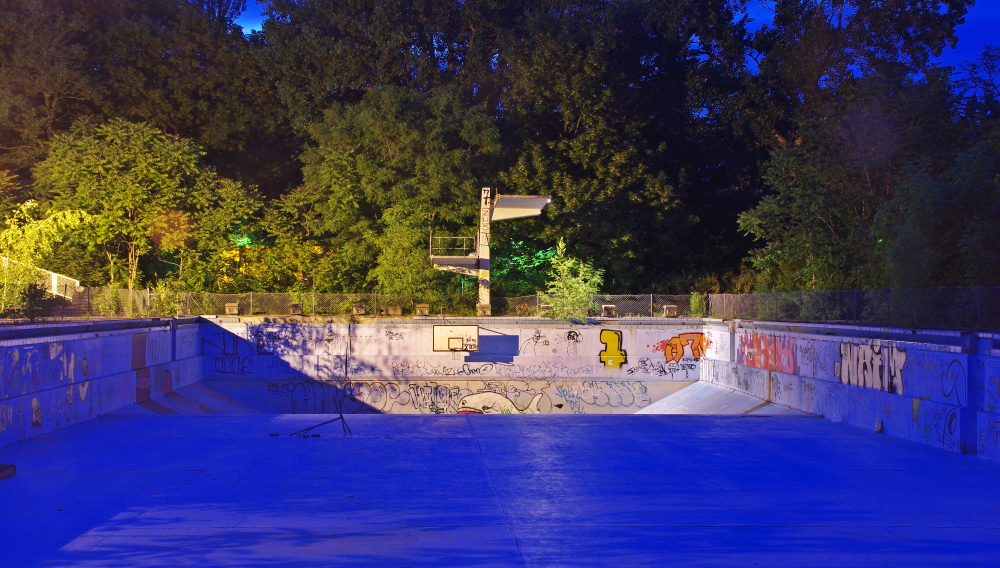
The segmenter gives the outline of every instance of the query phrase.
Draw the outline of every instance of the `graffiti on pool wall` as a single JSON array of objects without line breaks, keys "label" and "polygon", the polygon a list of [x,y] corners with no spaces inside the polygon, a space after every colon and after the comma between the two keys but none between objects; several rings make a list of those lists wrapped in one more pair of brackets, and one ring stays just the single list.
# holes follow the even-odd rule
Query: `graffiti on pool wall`
[{"label": "graffiti on pool wall", "polygon": [[596,375],[602,367],[598,365],[585,365],[578,367],[569,367],[561,362],[546,361],[542,363],[530,365],[522,365],[507,363],[496,363],[496,374],[501,377],[523,379],[542,378],[572,377],[590,375]]},{"label": "graffiti on pool wall", "polygon": [[695,333],[683,333],[666,340],[658,342],[653,346],[655,350],[663,352],[667,362],[680,363],[684,354],[685,348],[688,348],[693,359],[697,361],[701,359],[710,345],[710,342],[704,333],[699,332]]},{"label": "graffiti on pool wall", "polygon": [[981,393],[979,411],[983,411],[994,413],[1000,408],[1000,362],[995,358],[990,358],[986,360],[981,359],[977,362],[978,372],[980,379],[977,384],[977,388]]},{"label": "graffiti on pool wall", "polygon": [[697,379],[697,365],[693,363],[691,358],[685,358],[687,361],[677,362],[669,361],[665,363],[654,362],[648,358],[641,358],[638,362],[637,366],[627,369],[628,375],[641,374],[646,374],[658,376],[669,376],[673,379],[680,377],[687,379]]},{"label": "graffiti on pool wall", "polygon": [[604,344],[605,348],[599,352],[600,361],[607,367],[612,367],[619,368],[628,362],[627,357],[627,353],[623,346],[623,333],[619,330],[610,330],[606,329],[601,331],[600,336],[600,341]]},{"label": "graffiti on pool wall", "polygon": [[492,372],[494,365],[490,363],[478,364],[470,364],[466,363],[459,366],[444,366],[439,362],[415,361],[417,362],[398,362],[392,364],[392,372],[394,376],[458,376],[487,375]]},{"label": "graffiti on pool wall", "polygon": [[13,427],[14,423],[14,414],[12,405],[5,403],[0,403],[0,434],[2,434],[9,428]]},{"label": "graffiti on pool wall", "polygon": [[840,343],[841,362],[835,365],[835,370],[842,383],[899,394],[905,393],[902,372],[907,356],[905,350],[887,346],[846,343]]},{"label": "graffiti on pool wall", "polygon": [[0,349],[0,399],[6,399],[75,382],[76,378],[76,354],[65,348],[61,342],[43,345],[13,346]]},{"label": "graffiti on pool wall", "polygon": [[521,344],[519,352],[523,356],[543,356],[547,354],[547,348],[550,343],[544,334],[537,328],[532,335]]},{"label": "graffiti on pool wall", "polygon": [[737,358],[737,362],[742,365],[791,374],[796,374],[795,338],[754,331],[744,331],[740,336]]},{"label": "graffiti on pool wall", "polygon": [[526,408],[518,408],[515,403],[503,395],[495,392],[488,391],[464,396],[457,407],[457,413],[462,414],[540,414],[538,405],[543,396],[540,392],[534,396]]},{"label": "graffiti on pool wall", "polygon": [[287,398],[290,411],[297,414],[344,412],[357,413],[372,412],[376,413],[409,412],[432,414],[478,413],[483,414],[535,414],[544,412],[553,406],[542,391],[550,385],[547,381],[537,383],[489,381],[473,391],[472,383],[452,384],[441,384],[434,382],[419,382],[403,383],[374,381],[370,382],[358,381],[291,381],[291,382],[267,382],[267,392]]},{"label": "graffiti on pool wall", "polygon": [[650,402],[645,385],[641,382],[635,381],[584,381],[575,383],[560,383],[555,385],[557,396],[565,401],[571,411],[577,414],[585,414],[585,407],[626,407],[635,406],[639,409],[648,406]]},{"label": "graffiti on pool wall", "polygon": [[567,356],[578,356],[578,344],[583,341],[582,333],[577,330],[571,330],[556,336],[556,342],[565,343],[565,352]]},{"label": "graffiti on pool wall", "polygon": [[253,349],[250,344],[241,338],[226,334],[220,334],[218,338],[220,345],[206,339],[202,339],[203,353],[211,358],[212,372],[220,374],[227,374],[244,375],[253,373]]},{"label": "graffiti on pool wall", "polygon": [[633,412],[651,404],[645,383],[638,381],[608,381],[552,382],[545,380],[469,380],[444,383],[429,381],[402,381],[398,382],[366,381],[289,381],[267,382],[267,392],[283,411],[300,414],[345,412],[350,413],[470,414],[545,414],[554,412],[583,414],[597,412]]},{"label": "graffiti on pool wall", "polygon": [[37,397],[32,397],[30,402],[31,412],[31,420],[32,426],[37,427],[41,427],[42,423],[42,410],[41,405]]}]

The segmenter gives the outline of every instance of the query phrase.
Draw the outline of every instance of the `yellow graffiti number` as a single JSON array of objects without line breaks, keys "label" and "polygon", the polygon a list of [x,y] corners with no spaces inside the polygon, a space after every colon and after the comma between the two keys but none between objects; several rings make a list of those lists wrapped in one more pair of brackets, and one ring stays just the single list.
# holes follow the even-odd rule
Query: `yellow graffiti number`
[{"label": "yellow graffiti number", "polygon": [[600,341],[604,344],[605,349],[599,352],[601,362],[607,367],[620,367],[627,362],[627,352],[622,348],[623,340],[622,332],[617,330],[602,330],[600,334]]}]

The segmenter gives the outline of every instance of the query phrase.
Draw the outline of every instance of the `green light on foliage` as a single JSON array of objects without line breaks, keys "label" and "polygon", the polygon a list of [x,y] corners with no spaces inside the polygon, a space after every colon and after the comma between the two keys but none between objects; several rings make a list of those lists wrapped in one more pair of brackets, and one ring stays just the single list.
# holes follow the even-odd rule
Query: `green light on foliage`
[{"label": "green light on foliage", "polygon": [[255,244],[255,243],[251,236],[239,233],[234,233],[229,236],[230,241],[237,247],[242,247],[251,246]]}]

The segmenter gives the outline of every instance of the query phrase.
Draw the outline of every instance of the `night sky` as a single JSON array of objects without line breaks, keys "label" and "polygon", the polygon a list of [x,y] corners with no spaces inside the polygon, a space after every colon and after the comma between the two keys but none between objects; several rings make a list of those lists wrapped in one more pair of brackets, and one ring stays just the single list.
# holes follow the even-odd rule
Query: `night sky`
[{"label": "night sky", "polygon": [[[959,44],[953,49],[946,49],[938,61],[942,64],[956,66],[963,61],[975,59],[979,56],[986,44],[1000,44],[1000,9],[1000,2],[993,0],[980,0],[970,10],[966,18],[966,23],[958,27]],[[237,21],[247,32],[259,28],[262,17],[260,6],[253,0],[248,0],[248,9]],[[750,5],[750,15],[756,22],[765,23],[769,17],[768,0],[757,0]]]}]

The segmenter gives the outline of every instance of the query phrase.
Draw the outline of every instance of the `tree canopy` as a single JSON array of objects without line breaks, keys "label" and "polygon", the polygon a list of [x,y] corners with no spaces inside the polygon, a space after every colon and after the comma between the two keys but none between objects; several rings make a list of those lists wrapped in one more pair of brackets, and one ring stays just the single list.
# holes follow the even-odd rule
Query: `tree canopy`
[{"label": "tree canopy", "polygon": [[493,231],[495,293],[522,294],[544,291],[553,256],[578,258],[603,275],[604,292],[689,292],[995,284],[996,240],[989,220],[997,200],[1000,47],[956,69],[935,66],[932,58],[957,40],[955,31],[973,0],[776,0],[773,20],[754,26],[747,16],[747,0],[267,0],[262,30],[246,35],[233,22],[246,7],[244,0],[0,0],[0,209],[8,218],[31,200],[40,219],[60,211],[85,210],[93,219],[74,228],[41,263],[92,284],[135,287],[167,281],[194,291],[365,291],[432,298],[465,290],[468,278],[433,270],[426,255],[429,236],[473,236],[480,186],[497,187],[503,193],[553,196],[541,217],[498,224]]}]

